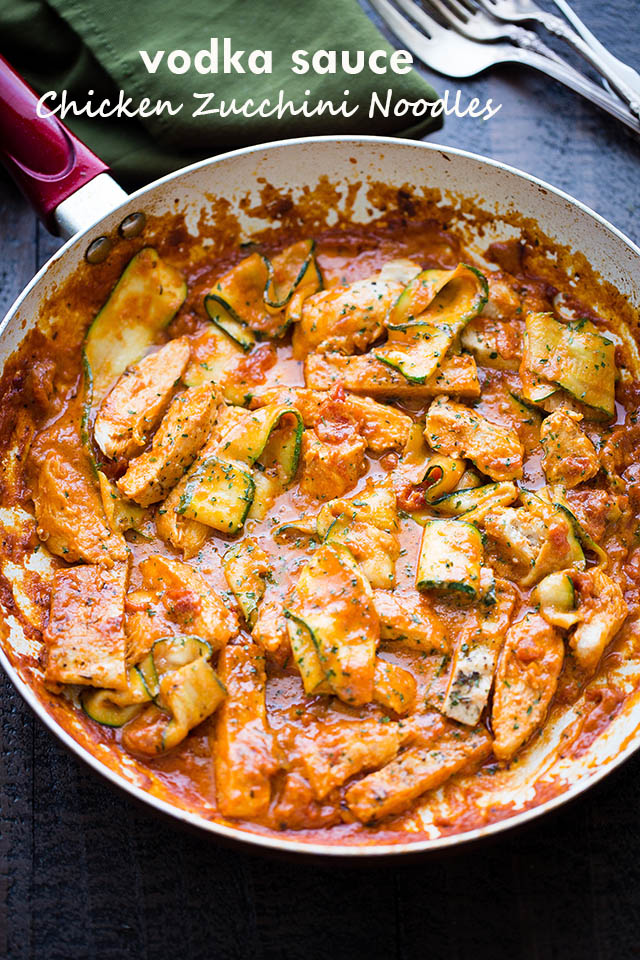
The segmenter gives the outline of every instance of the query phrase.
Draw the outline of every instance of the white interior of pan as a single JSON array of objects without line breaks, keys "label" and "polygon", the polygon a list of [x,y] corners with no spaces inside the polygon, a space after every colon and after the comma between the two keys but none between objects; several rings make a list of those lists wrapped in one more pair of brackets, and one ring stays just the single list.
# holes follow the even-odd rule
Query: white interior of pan
[{"label": "white interior of pan", "polygon": [[[552,188],[501,165],[444,147],[376,138],[340,139],[320,138],[254,148],[195,165],[131,196],[120,208],[64,246],[34,280],[3,322],[0,355],[4,362],[39,316],[39,304],[75,269],[92,239],[116,229],[124,216],[141,210],[150,215],[185,210],[190,229],[194,231],[212,196],[225,197],[237,212],[247,239],[268,223],[245,216],[238,202],[248,194],[257,205],[264,181],[297,196],[324,177],[337,187],[344,203],[349,182],[363,181],[354,209],[354,219],[363,223],[381,214],[367,202],[366,185],[375,180],[399,187],[409,183],[415,190],[439,188],[444,196],[470,197],[498,218],[515,213],[536,219],[546,235],[584,254],[603,279],[611,282],[636,306],[640,305],[640,251],[617,231],[593,213]],[[415,830],[426,831],[431,840],[410,844],[411,849],[434,848],[499,830],[549,808],[599,778],[640,744],[640,707],[633,695],[601,736],[578,759],[562,758],[563,731],[575,720],[579,703],[546,727],[543,735],[535,740],[517,764],[495,776],[492,789],[477,800],[482,807],[510,807],[513,817],[457,837],[442,837],[436,822],[455,814],[456,801],[463,791],[473,790],[473,777],[460,780],[455,788],[437,791],[419,808],[412,822]],[[22,695],[50,727],[96,769],[159,808],[219,834],[249,840],[261,845],[328,853],[401,853],[408,845],[342,847],[309,844],[251,834],[210,822],[141,792],[136,766],[123,757],[117,774],[110,771],[57,727],[3,653],[0,658]],[[640,661],[633,649],[638,630],[631,631],[614,679],[617,686],[628,692],[640,687]],[[554,781],[567,786],[562,796],[525,811],[539,788]],[[29,617],[28,603],[19,584],[28,571],[5,566],[4,572],[14,585],[17,602]],[[497,220],[477,242],[484,249],[492,239],[505,239],[516,231]],[[9,644],[22,653],[31,647],[16,619],[9,618]],[[33,521],[26,514],[0,509],[0,528]],[[42,550],[25,565],[47,577],[47,552]]]}]

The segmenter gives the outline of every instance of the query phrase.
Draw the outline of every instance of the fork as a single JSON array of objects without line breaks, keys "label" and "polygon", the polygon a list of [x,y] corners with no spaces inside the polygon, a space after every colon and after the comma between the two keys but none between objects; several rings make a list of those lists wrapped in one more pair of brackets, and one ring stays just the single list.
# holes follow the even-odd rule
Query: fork
[{"label": "fork", "polygon": [[640,73],[613,55],[609,51],[586,26],[565,0],[554,0],[555,4],[575,30],[590,47],[614,70],[636,91],[640,91]]},{"label": "fork", "polygon": [[473,5],[473,0],[427,0],[428,6],[438,13],[441,20],[447,25],[452,27],[463,36],[471,40],[483,42],[493,42],[499,40],[508,40],[523,49],[536,52],[563,65],[568,63],[541,40],[536,33],[506,21],[499,20],[485,12],[482,8]]},{"label": "fork", "polygon": [[635,132],[640,134],[640,123],[619,99],[588,79],[566,62],[548,58],[533,50],[525,50],[508,42],[482,43],[471,40],[440,24],[412,0],[397,0],[398,4],[424,32],[420,31],[387,0],[369,0],[371,5],[402,43],[408,49],[427,66],[446,76],[457,78],[471,77],[493,66],[504,63],[515,63],[535,68],[567,86],[620,120]]},{"label": "fork", "polygon": [[498,19],[514,23],[532,20],[542,25],[551,33],[567,42],[608,81],[611,86],[627,103],[634,114],[640,118],[640,85],[632,85],[611,65],[611,61],[591,46],[561,18],[542,9],[532,0],[475,0],[483,9]]}]

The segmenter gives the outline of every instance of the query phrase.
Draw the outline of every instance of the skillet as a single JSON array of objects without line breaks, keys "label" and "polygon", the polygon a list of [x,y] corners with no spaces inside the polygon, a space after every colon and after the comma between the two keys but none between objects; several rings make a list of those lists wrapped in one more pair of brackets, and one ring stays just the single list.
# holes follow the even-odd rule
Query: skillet
[{"label": "skillet", "polygon": [[[640,296],[640,250],[617,229],[577,201],[533,177],[492,160],[438,145],[376,137],[320,137],[283,141],[235,151],[190,166],[128,196],[108,174],[106,166],[55,119],[35,121],[35,96],[3,60],[0,64],[0,133],[5,163],[50,229],[68,239],[13,304],[0,327],[0,360],[4,366],[34,324],[46,330],[52,314],[70,296],[72,313],[86,316],[103,301],[126,259],[142,245],[162,237],[178,257],[191,258],[195,249],[219,252],[229,243],[300,223],[366,223],[393,209],[406,218],[426,212],[446,223],[454,214],[470,248],[485,249],[492,240],[520,237],[540,249],[546,272],[570,283],[577,273],[590,300],[602,309],[614,309],[627,335],[635,334]],[[72,713],[60,714],[25,664],[29,641],[14,624],[8,622],[7,639],[0,649],[0,662],[22,696],[46,726],[69,748],[103,776],[149,806],[219,838],[286,852],[359,858],[433,851],[466,843],[525,822],[580,794],[620,764],[640,745],[638,696],[633,692],[609,726],[577,758],[560,758],[557,747],[561,730],[552,731],[518,773],[503,818],[483,828],[447,835],[434,830],[430,839],[384,844],[328,844],[268,836],[204,818],[144,789],[139,771],[122,757],[89,749],[89,742]],[[640,686],[640,664],[634,672],[627,667],[627,689]]]}]

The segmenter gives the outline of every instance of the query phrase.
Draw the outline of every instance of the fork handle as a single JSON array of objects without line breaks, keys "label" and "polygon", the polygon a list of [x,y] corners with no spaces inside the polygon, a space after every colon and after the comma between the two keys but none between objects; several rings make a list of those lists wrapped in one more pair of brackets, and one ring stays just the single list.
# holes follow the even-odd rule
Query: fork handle
[{"label": "fork handle", "polygon": [[601,57],[602,61],[608,63],[611,70],[616,71],[622,79],[626,81],[628,85],[640,94],[640,73],[633,68],[616,57],[601,43],[565,0],[554,0],[555,4],[575,30],[590,47]]},{"label": "fork handle", "polygon": [[514,47],[510,60],[533,67],[562,83],[619,120],[636,133],[640,135],[640,120],[630,112],[624,104],[601,87],[590,80],[567,63],[563,64],[532,51]]},{"label": "fork handle", "polygon": [[630,85],[624,77],[612,66],[608,56],[604,57],[600,51],[595,49],[559,17],[543,10],[539,9],[530,13],[530,18],[540,23],[552,34],[566,42],[606,79],[614,90],[628,105],[633,114],[640,118],[640,88]]}]

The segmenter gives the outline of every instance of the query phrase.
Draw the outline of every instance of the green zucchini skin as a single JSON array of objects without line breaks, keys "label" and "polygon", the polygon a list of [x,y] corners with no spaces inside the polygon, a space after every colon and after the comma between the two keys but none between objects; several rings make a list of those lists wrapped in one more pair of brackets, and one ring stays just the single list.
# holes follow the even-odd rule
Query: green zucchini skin
[{"label": "green zucchini skin", "polygon": [[179,271],[163,261],[153,248],[145,247],[130,260],[106,302],[89,327],[82,349],[82,361],[84,376],[84,401],[81,427],[83,440],[88,445],[93,414],[112,385],[130,364],[137,362],[156,340],[158,335],[171,321],[184,302],[187,291],[186,284]]},{"label": "green zucchini skin", "polygon": [[541,422],[542,413],[540,409],[532,400],[526,398],[521,394],[524,392],[517,393],[510,389],[509,395],[514,405],[526,414],[533,414],[536,418],[537,423]]},{"label": "green zucchini skin", "polygon": [[[84,712],[92,719],[102,725],[119,729],[139,714],[150,701],[166,711],[166,706],[160,702],[160,676],[181,669],[200,657],[210,661],[213,652],[210,644],[195,635],[180,635],[157,639],[150,651],[140,664],[129,671],[129,690],[117,691],[97,689],[83,692],[80,699]],[[214,672],[215,677],[222,695],[226,695],[225,687]],[[167,731],[171,731],[173,720],[169,720],[167,730],[163,735],[163,744]]]},{"label": "green zucchini skin", "polygon": [[168,702],[166,706],[171,714],[171,718],[162,731],[159,745],[163,753],[170,750],[182,741],[191,729],[215,711],[228,694],[226,688],[211,665],[205,657],[197,657],[174,672],[174,677],[179,678],[179,690],[171,695],[167,694]]},{"label": "green zucchini skin", "polygon": [[256,343],[257,339],[245,322],[238,317],[228,303],[216,294],[208,293],[204,299],[205,309],[212,323],[246,352],[249,352]]},{"label": "green zucchini skin", "polygon": [[159,679],[154,663],[152,651],[150,651],[136,667],[146,691],[153,702],[157,704],[157,699],[159,692]]},{"label": "green zucchini skin", "polygon": [[274,528],[272,535],[276,543],[280,543],[285,544],[293,540],[307,541],[312,542],[320,542],[321,538],[317,531],[316,516],[310,517],[302,517],[297,520],[286,521]]},{"label": "green zucchini skin", "polygon": [[586,415],[593,419],[610,419],[615,413],[615,346],[612,341],[601,335],[592,322],[586,319],[567,323],[559,322],[552,313],[530,313],[526,320],[526,336],[523,366],[532,382],[528,385],[527,398],[535,403],[547,399],[559,386],[585,407]]},{"label": "green zucchini skin", "polygon": [[408,340],[392,348],[389,341],[373,355],[386,365],[402,374],[409,383],[423,384],[435,374],[454,338],[454,334],[434,328],[431,324],[415,324],[404,326],[402,332]]},{"label": "green zucchini skin", "polygon": [[232,534],[237,533],[243,526],[253,502],[255,494],[255,483],[250,474],[242,469],[240,465],[217,457],[210,457],[201,464],[190,479],[180,500],[177,512],[222,532]]},{"label": "green zucchini skin", "polygon": [[[387,328],[393,330],[403,330],[414,325],[423,317],[422,323],[435,322],[451,325],[451,321],[446,319],[446,299],[444,305],[439,298],[453,280],[468,277],[468,271],[472,274],[476,284],[476,291],[468,308],[461,313],[454,313],[452,320],[456,323],[461,322],[465,324],[480,313],[488,301],[489,289],[487,280],[483,273],[475,267],[461,262],[454,270],[425,270],[410,282],[391,309],[386,324]],[[427,306],[418,315],[414,314],[410,295],[416,288],[425,287],[425,283],[433,282],[433,296]]]},{"label": "green zucchini skin", "polygon": [[304,426],[301,416],[296,409],[296,421],[295,426],[288,437],[282,443],[278,452],[277,457],[283,472],[285,483],[291,483],[295,477],[298,469],[300,459]]},{"label": "green zucchini skin", "polygon": [[[202,462],[190,474],[177,508],[177,513],[204,524],[222,533],[235,534],[241,530],[254,504],[259,505],[262,488],[255,470],[259,469],[259,459],[264,458],[280,466],[285,486],[293,480],[298,469],[304,425],[300,413],[293,407],[284,404],[267,406],[251,412],[249,417],[231,430],[219,451]],[[273,435],[285,417],[292,427],[282,439]]]},{"label": "green zucchini skin", "polygon": [[114,728],[121,728],[142,710],[142,704],[135,704],[124,706],[119,706],[108,701],[104,695],[107,691],[97,690],[81,695],[81,701],[82,709],[89,718],[102,725]]},{"label": "green zucchini skin", "polygon": [[604,418],[612,418],[615,412],[615,347],[613,342],[601,336],[596,330],[591,322],[586,319],[567,324],[562,344],[566,349],[566,363],[557,376],[555,381],[577,400],[585,405]]},{"label": "green zucchini skin", "polygon": [[[205,309],[211,321],[247,352],[261,339],[279,339],[284,335],[295,316],[288,308],[301,287],[309,285],[311,293],[323,288],[323,280],[315,258],[315,241],[307,240],[293,245],[272,261],[268,257],[255,252],[242,261],[219,281],[205,297]],[[294,276],[285,286],[284,292],[279,296],[276,287],[279,262],[295,251],[297,247],[301,247],[301,259]],[[255,266],[249,289],[234,289],[234,283],[239,283],[244,274],[252,272],[246,268]],[[253,315],[257,309],[261,314],[261,323]]]},{"label": "green zucchini skin", "polygon": [[80,697],[80,701],[83,711],[93,720],[105,726],[116,728],[121,727],[134,717],[139,714],[145,704],[152,699],[140,671],[135,667],[129,669],[129,689],[122,691],[103,689],[92,689],[83,691]]},{"label": "green zucchini skin", "polygon": [[311,239],[303,242],[307,247],[307,253],[301,263],[296,277],[289,286],[283,297],[277,298],[275,291],[275,270],[273,264],[265,258],[269,266],[269,276],[264,293],[265,304],[271,309],[278,310],[285,308],[290,302],[303,280],[309,279],[308,273],[315,273],[316,290],[322,289],[323,285],[322,276],[315,257],[315,240]]},{"label": "green zucchini skin", "polygon": [[285,614],[290,621],[289,633],[296,660],[306,689],[317,690],[323,674],[330,690],[344,702],[359,705],[372,700],[375,666],[375,654],[378,637],[378,621],[373,607],[371,587],[349,550],[340,544],[323,543],[305,566],[285,609]]},{"label": "green zucchini skin", "polygon": [[331,689],[327,681],[325,671],[320,656],[318,641],[310,625],[301,617],[285,609],[284,614],[287,621],[287,628],[295,663],[299,670],[305,691],[309,695],[321,693],[331,693]]},{"label": "green zucchini skin", "polygon": [[537,586],[535,592],[539,601],[552,605],[565,612],[576,609],[576,593],[573,581],[569,574],[564,572],[547,575]]},{"label": "green zucchini skin", "polygon": [[458,519],[434,519],[426,522],[424,527],[416,577],[416,585],[419,590],[433,590],[459,593],[471,599],[477,599],[480,587],[480,575],[484,551],[481,533],[472,523]]},{"label": "green zucchini skin", "polygon": [[[285,483],[291,483],[298,469],[304,427],[302,416],[296,408],[285,404],[268,405],[252,412],[248,420],[243,422],[228,436],[221,453],[230,460],[243,462],[253,466],[267,453],[281,467]],[[279,445],[275,444],[273,434],[284,418],[293,419],[292,429]]]},{"label": "green zucchini skin", "polygon": [[[244,353],[238,344],[216,324],[212,322],[206,333],[212,350],[212,356],[198,363],[191,362],[183,378],[187,387],[199,386],[205,383],[212,383],[218,385],[224,382],[224,378],[228,371],[233,370]],[[238,395],[230,392],[230,386],[226,384],[222,387],[225,398],[232,403],[239,402],[245,394]]]},{"label": "green zucchini skin", "polygon": [[454,491],[434,501],[430,505],[434,511],[453,516],[463,516],[468,513],[474,512],[474,520],[481,508],[491,509],[495,506],[506,506],[514,502],[518,496],[518,488],[510,481],[498,481],[490,484]]},{"label": "green zucchini skin", "polygon": [[[462,263],[453,271],[425,271],[410,283],[391,310],[386,325],[390,333],[389,340],[375,352],[376,358],[399,372],[411,383],[423,384],[433,376],[456,338],[468,323],[482,311],[488,300],[488,283],[483,274],[474,267]],[[428,288],[433,277],[433,298],[418,316],[413,315],[412,293],[416,290],[421,294]],[[464,288],[450,301],[456,282],[471,282],[474,291],[464,303]],[[456,303],[457,298],[463,302]]]},{"label": "green zucchini skin", "polygon": [[433,300],[439,289],[447,283],[451,274],[451,270],[433,269],[425,269],[411,279],[390,309],[387,321],[388,326],[392,329],[403,329],[412,322],[425,311]]},{"label": "green zucchini skin", "polygon": [[[212,713],[227,695],[226,688],[211,665],[212,646],[197,635],[185,635],[162,637],[155,641],[147,658],[152,664],[156,687],[155,704],[166,716],[165,726],[158,733],[155,750],[159,754],[166,752],[181,742],[192,728]],[[169,678],[169,683],[165,685],[165,678]]]},{"label": "green zucchini skin", "polygon": [[243,616],[250,629],[254,626],[258,613],[260,603],[265,593],[268,581],[270,581],[269,562],[268,557],[255,541],[247,539],[233,546],[224,553],[221,560],[222,567],[228,584],[241,610]]},{"label": "green zucchini skin", "polygon": [[563,519],[566,524],[567,546],[564,556],[560,557],[557,550],[553,553],[553,563],[555,569],[549,570],[548,542],[544,544],[531,571],[524,579],[520,581],[523,586],[532,586],[539,582],[547,573],[554,572],[561,566],[568,568],[574,567],[583,571],[586,563],[582,546],[575,527],[574,519],[568,508],[559,503],[546,502],[537,494],[524,488],[520,488],[520,495],[523,505],[535,515],[541,518],[547,526],[553,514]]},{"label": "green zucchini skin", "polygon": [[[388,588],[395,585],[395,558],[379,546],[376,550],[373,545],[367,556],[360,561],[361,568],[373,588]],[[376,526],[365,521],[357,521],[353,514],[343,513],[335,517],[323,537],[323,542],[341,545],[349,549],[349,533],[354,521],[362,524],[366,530],[371,530],[375,537]]]},{"label": "green zucchini skin", "polygon": [[431,504],[438,502],[452,493],[458,482],[462,479],[465,469],[464,460],[460,458],[432,455],[427,462],[427,468],[421,483],[425,488],[425,498]]},{"label": "green zucchini skin", "polygon": [[356,556],[362,572],[373,588],[386,589],[395,586],[395,566],[400,551],[396,535],[398,530],[397,502],[395,494],[389,486],[363,490],[350,499],[327,502],[319,511],[316,522],[316,534],[323,542],[336,544],[349,551],[351,555]]},{"label": "green zucchini skin", "polygon": [[568,570],[549,574],[538,583],[532,594],[532,599],[538,606],[541,614],[548,623],[567,630],[579,621],[577,610],[577,599],[575,585]]},{"label": "green zucchini skin", "polygon": [[588,549],[595,553],[602,560],[608,560],[606,552],[597,544],[581,524],[564,499],[560,499],[556,497],[553,502],[555,507],[561,510],[567,517],[571,525],[573,532],[583,549]]}]

